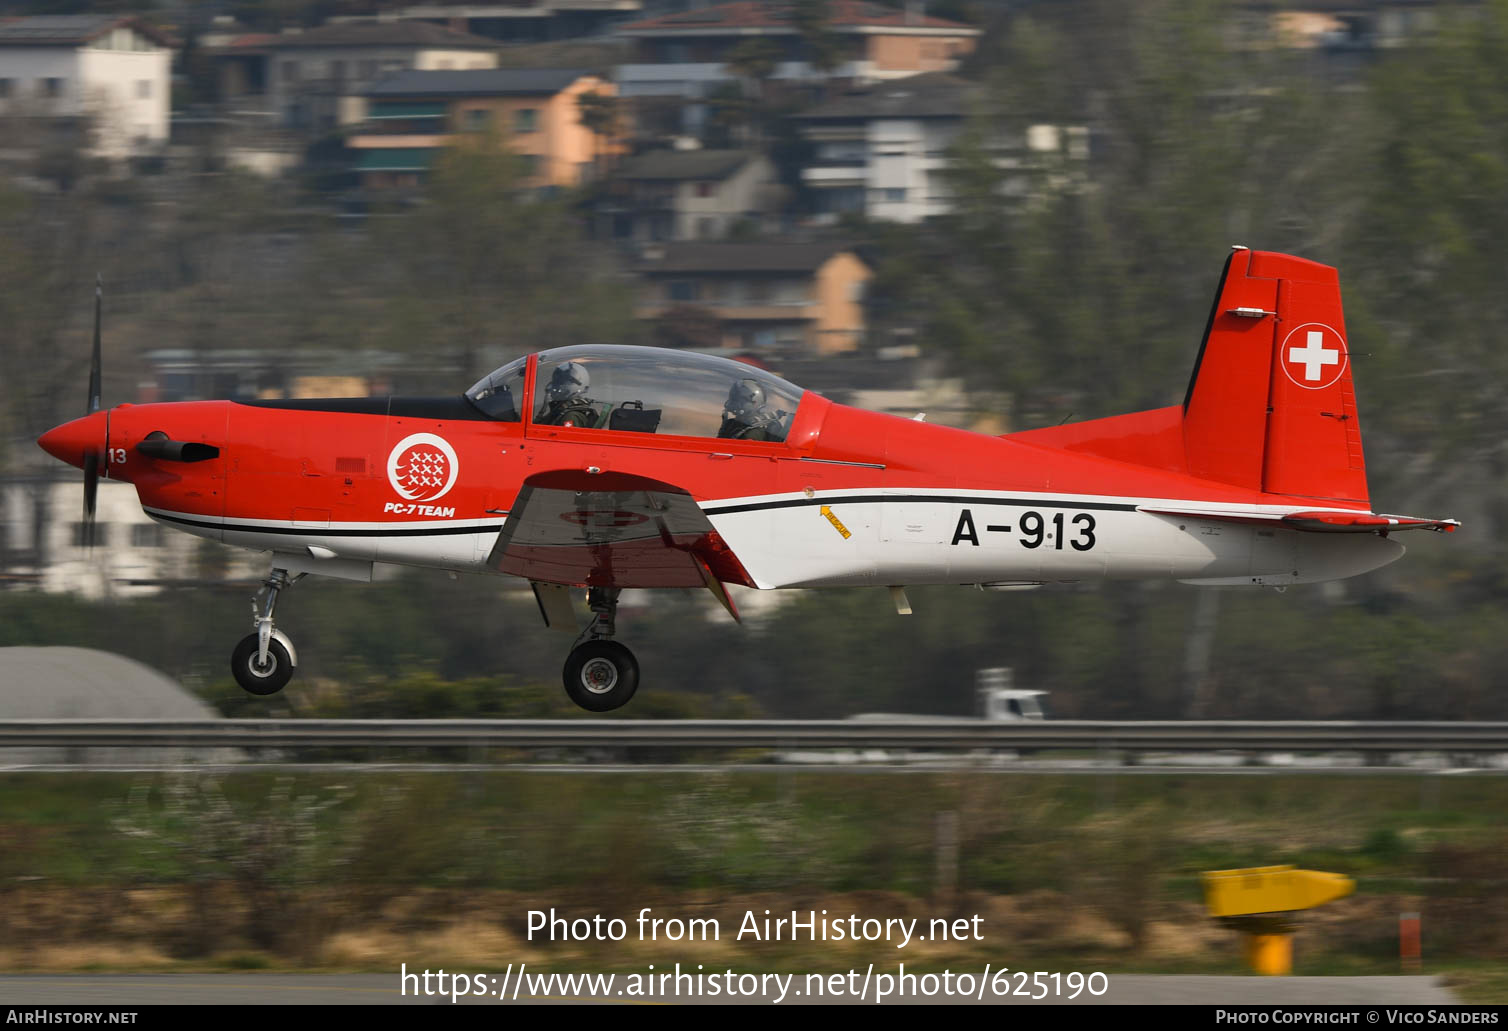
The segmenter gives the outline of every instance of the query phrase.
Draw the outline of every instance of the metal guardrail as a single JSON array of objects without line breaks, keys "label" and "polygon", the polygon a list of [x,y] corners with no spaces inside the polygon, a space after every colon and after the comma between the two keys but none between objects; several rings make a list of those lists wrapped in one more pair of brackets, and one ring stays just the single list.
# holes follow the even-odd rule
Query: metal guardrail
[{"label": "metal guardrail", "polygon": [[271,720],[68,720],[0,720],[0,746],[240,748],[347,747],[553,747],[738,748],[1056,749],[1120,752],[1186,751],[1508,752],[1508,723],[1427,722],[1061,721],[998,722],[973,719],[843,720]]}]

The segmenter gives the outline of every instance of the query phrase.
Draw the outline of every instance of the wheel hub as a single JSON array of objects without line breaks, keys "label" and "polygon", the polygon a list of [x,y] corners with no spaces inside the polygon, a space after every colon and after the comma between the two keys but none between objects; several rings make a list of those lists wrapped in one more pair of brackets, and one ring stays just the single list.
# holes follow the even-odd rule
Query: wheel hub
[{"label": "wheel hub", "polygon": [[590,693],[599,695],[609,693],[616,685],[619,678],[616,665],[606,658],[596,657],[583,664],[580,675],[581,684]]}]

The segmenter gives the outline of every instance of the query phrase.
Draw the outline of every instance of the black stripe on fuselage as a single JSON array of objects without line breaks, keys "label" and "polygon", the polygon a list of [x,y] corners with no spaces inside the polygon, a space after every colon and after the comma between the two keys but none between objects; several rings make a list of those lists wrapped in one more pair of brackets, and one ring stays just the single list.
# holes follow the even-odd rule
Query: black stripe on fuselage
[{"label": "black stripe on fuselage", "polygon": [[1106,511],[1135,511],[1138,507],[1133,504],[1101,502],[989,497],[929,495],[853,495],[845,496],[802,498],[724,506],[710,505],[702,506],[707,515],[726,514],[770,509],[843,504],[914,502],[937,502],[962,504]]},{"label": "black stripe on fuselage", "polygon": [[454,421],[496,421],[471,404],[463,395],[437,397],[381,397],[252,400],[237,402],[248,406],[295,411],[310,411],[387,416]]},{"label": "black stripe on fuselage", "polygon": [[497,532],[502,530],[504,524],[458,526],[371,528],[352,529],[348,528],[265,526],[195,519],[150,512],[152,517],[161,521],[197,527],[245,533],[331,537],[415,537]]}]

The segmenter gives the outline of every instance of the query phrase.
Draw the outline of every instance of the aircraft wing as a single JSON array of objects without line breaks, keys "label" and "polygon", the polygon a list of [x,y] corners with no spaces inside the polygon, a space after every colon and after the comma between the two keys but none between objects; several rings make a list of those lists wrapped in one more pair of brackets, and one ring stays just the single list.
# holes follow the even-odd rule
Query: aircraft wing
[{"label": "aircraft wing", "polygon": [[1360,512],[1327,510],[1280,513],[1168,508],[1141,505],[1138,510],[1145,513],[1290,528],[1308,532],[1353,533],[1379,532],[1412,529],[1426,529],[1438,532],[1453,532],[1461,525],[1457,519],[1434,519]]},{"label": "aircraft wing", "polygon": [[533,474],[523,485],[488,560],[499,571],[538,582],[580,586],[628,588],[669,587],[707,587],[733,612],[722,583],[754,584],[687,490],[643,476],[609,472],[589,474],[581,470],[559,470]]}]

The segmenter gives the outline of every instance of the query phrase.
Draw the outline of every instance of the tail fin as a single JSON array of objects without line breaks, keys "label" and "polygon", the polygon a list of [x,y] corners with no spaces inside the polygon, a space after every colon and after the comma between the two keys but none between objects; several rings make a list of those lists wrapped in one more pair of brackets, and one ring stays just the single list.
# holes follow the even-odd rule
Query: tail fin
[{"label": "tail fin", "polygon": [[1269,493],[1332,501],[1368,504],[1368,490],[1336,269],[1289,255],[1238,249],[1229,256],[1183,407],[1183,442],[1189,473]]}]

